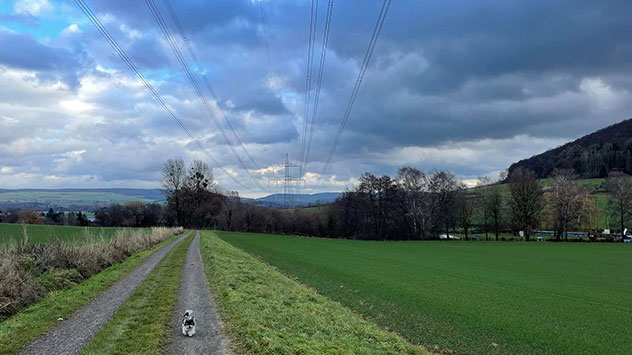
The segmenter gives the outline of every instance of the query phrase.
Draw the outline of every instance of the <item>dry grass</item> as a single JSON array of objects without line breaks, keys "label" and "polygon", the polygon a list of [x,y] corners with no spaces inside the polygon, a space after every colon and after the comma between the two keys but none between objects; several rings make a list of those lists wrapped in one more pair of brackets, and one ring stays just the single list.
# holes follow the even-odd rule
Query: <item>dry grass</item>
[{"label": "dry grass", "polygon": [[150,233],[142,230],[134,231],[127,230],[118,232],[114,240],[106,240],[96,241],[82,245],[71,245],[57,241],[49,243],[33,245],[27,242],[29,236],[25,235],[24,242],[7,247],[0,247],[0,320],[5,318],[38,301],[51,291],[68,288],[114,264],[118,263],[140,250],[148,248],[172,236],[182,233],[182,229],[153,228]]}]

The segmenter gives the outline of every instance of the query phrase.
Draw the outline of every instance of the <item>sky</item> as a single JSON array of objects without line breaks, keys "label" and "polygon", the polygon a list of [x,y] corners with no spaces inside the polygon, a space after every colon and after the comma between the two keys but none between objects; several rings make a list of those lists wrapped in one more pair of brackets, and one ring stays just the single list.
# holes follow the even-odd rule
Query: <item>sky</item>
[{"label": "sky", "polygon": [[[200,159],[209,164],[220,187],[252,198],[279,191],[271,180],[282,177],[286,153],[293,164],[300,164],[302,142],[311,0],[177,0],[170,1],[200,65],[196,65],[162,0],[154,0],[225,134],[217,127],[176,58],[144,0],[85,0],[93,12],[201,146],[191,139],[150,94],[72,0],[0,0],[0,188],[124,187],[158,188],[164,161],[171,158]],[[495,176],[516,162],[632,116],[632,1],[548,0],[393,1],[330,167],[324,167],[343,117],[383,2],[379,0],[335,0],[310,157],[303,175],[306,193],[344,190],[353,186],[363,172],[394,175],[404,165],[427,171],[447,169],[469,184],[481,176]],[[328,1],[320,0],[317,13],[311,98],[314,94]],[[213,88],[215,98],[205,89],[202,73]],[[291,171],[298,178],[299,168]]]}]

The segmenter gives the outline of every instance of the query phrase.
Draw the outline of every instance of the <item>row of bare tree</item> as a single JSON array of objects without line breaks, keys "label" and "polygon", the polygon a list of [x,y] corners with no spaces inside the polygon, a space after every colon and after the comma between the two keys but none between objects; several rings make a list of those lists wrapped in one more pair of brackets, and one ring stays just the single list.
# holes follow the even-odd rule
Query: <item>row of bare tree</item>
[{"label": "row of bare tree", "polygon": [[447,238],[457,228],[461,228],[467,239],[477,219],[478,209],[484,212],[486,231],[493,230],[498,236],[501,228],[501,213],[503,198],[499,186],[487,180],[486,185],[477,191],[470,190],[451,173],[446,171],[436,171],[428,174],[411,167],[402,167],[395,178],[387,176],[377,177],[368,173],[362,174],[358,187],[343,194],[331,207],[337,212],[336,236],[347,238],[372,239],[436,239],[443,235]]},{"label": "row of bare tree", "polygon": [[[468,240],[474,232],[499,240],[501,232],[523,232],[526,240],[538,229],[554,229],[558,239],[568,236],[569,231],[596,229],[595,209],[597,205],[593,189],[579,182],[573,173],[566,171],[557,171],[549,183],[545,184],[531,171],[516,168],[509,177],[502,175],[496,180],[481,178],[478,187],[468,188],[451,173],[446,171],[434,171],[428,174],[411,167],[402,167],[395,177],[363,174],[357,187],[344,193],[334,203],[319,209],[284,210],[264,207],[242,202],[236,192],[220,193],[216,188],[211,170],[203,162],[194,161],[188,166],[181,160],[169,160],[164,164],[162,185],[168,197],[163,213],[163,223],[188,227],[207,228],[241,231],[297,234],[325,237],[387,240],[448,238],[451,232],[463,233]],[[612,174],[607,181],[607,189],[611,197],[611,211],[616,211],[622,230],[632,211],[632,189],[626,176]]]},{"label": "row of bare tree", "polygon": [[501,231],[516,233],[522,231],[527,242],[534,231],[541,229],[554,230],[557,240],[567,238],[570,231],[582,231],[597,234],[603,212],[613,216],[622,231],[632,215],[632,186],[629,176],[613,172],[605,181],[610,203],[605,211],[598,205],[594,187],[580,182],[572,171],[563,170],[555,171],[550,183],[545,183],[529,170],[515,169],[508,178],[503,173],[496,182],[488,178],[481,178],[477,187],[468,189],[449,172],[437,171],[427,174],[412,167],[402,167],[395,178],[386,176],[378,177],[368,173],[361,176],[359,187],[345,193],[332,205],[339,219],[337,236],[351,238],[374,239],[435,239],[442,235],[449,236],[450,231],[462,232],[467,240],[471,235],[472,228],[489,239],[490,232],[498,241]]}]

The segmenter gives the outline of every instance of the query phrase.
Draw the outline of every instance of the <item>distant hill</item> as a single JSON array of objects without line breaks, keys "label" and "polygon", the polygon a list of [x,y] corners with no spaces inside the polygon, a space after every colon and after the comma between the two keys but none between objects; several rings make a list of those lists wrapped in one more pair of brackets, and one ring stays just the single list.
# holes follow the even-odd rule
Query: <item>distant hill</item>
[{"label": "distant hill", "polygon": [[606,177],[610,171],[620,171],[632,175],[632,118],[599,130],[564,145],[527,159],[522,160],[509,166],[509,174],[518,167],[534,171],[541,178],[550,177],[555,169],[572,169],[582,179]]},{"label": "distant hill", "polygon": [[[326,192],[328,193],[304,194],[296,194],[296,203],[293,207],[303,207],[312,205],[332,203],[335,199],[341,195],[341,193],[335,192]],[[279,207],[283,205],[283,194],[273,194],[261,198],[253,199],[242,198],[242,201],[255,201],[256,204],[267,206],[277,206]]]},{"label": "distant hill", "polygon": [[[51,207],[57,210],[77,210],[90,211],[115,203],[124,203],[128,201],[161,202],[167,200],[160,189],[139,189],[117,188],[89,189],[69,189],[0,189],[0,210],[13,208],[20,209],[24,208],[46,210]],[[333,202],[341,194],[336,192],[330,193],[304,194],[298,194],[295,207],[311,206]],[[283,194],[273,194],[257,199],[242,198],[242,201],[251,201],[264,206],[283,206]]]},{"label": "distant hill", "polygon": [[106,188],[104,189],[0,189],[0,209],[17,208],[25,208],[44,209],[53,208],[63,210],[90,210],[115,203],[122,203],[135,200],[147,202],[161,202],[165,200],[165,197],[159,189],[138,189],[116,188]]}]

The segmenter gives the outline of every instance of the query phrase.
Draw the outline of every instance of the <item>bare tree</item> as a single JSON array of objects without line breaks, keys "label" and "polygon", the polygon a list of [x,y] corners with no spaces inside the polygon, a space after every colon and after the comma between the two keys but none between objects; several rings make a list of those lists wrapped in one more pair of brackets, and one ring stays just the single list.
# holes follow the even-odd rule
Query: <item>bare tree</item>
[{"label": "bare tree", "polygon": [[619,219],[622,235],[624,231],[624,226],[629,217],[632,212],[632,184],[630,180],[630,177],[624,174],[615,172],[609,174],[606,181],[607,190],[610,197],[610,206],[614,211]]},{"label": "bare tree", "polygon": [[486,240],[488,240],[488,230],[490,225],[492,226],[496,241],[499,241],[499,232],[502,221],[503,203],[503,195],[499,182],[505,179],[506,177],[501,176],[497,182],[488,177],[479,178],[479,186],[478,190],[481,196],[481,204],[486,235]]},{"label": "bare tree", "polygon": [[475,203],[476,195],[468,192],[464,185],[459,184],[457,191],[457,201],[459,220],[461,226],[464,232],[465,240],[469,240],[469,231],[472,226],[475,208],[474,209]]},{"label": "bare tree", "polygon": [[200,160],[194,160],[190,163],[183,190],[182,202],[185,222],[185,226],[207,226],[216,224],[215,218],[221,208],[222,202],[217,199],[222,199],[215,192],[215,183],[212,171],[206,163]]},{"label": "bare tree", "polygon": [[485,234],[485,240],[488,241],[489,239],[490,219],[488,211],[485,207],[485,196],[487,191],[487,187],[491,184],[491,179],[488,177],[479,177],[477,185],[475,191],[479,198],[479,202],[476,208],[480,211],[482,219],[482,223]]},{"label": "bare tree", "polygon": [[386,238],[385,232],[391,230],[387,227],[393,222],[389,217],[393,212],[392,204],[396,185],[395,181],[388,176],[377,177],[369,173],[361,174],[358,190],[367,200],[367,215],[372,223],[372,231],[367,231],[366,236],[374,235],[380,238]]},{"label": "bare tree", "polygon": [[433,219],[437,231],[445,230],[447,239],[449,239],[449,228],[455,216],[455,205],[459,184],[454,175],[449,172],[443,171],[435,171],[429,179],[428,184],[433,211]]},{"label": "bare tree", "polygon": [[128,201],[124,203],[124,207],[127,211],[127,217],[125,221],[124,220],[124,225],[131,227],[141,227],[143,221],[145,204],[140,201]]},{"label": "bare tree", "polygon": [[206,163],[200,160],[195,160],[191,162],[189,169],[185,182],[188,187],[193,190],[196,191],[206,190],[210,191],[215,187],[215,183],[212,171]]},{"label": "bare tree", "polygon": [[45,223],[45,219],[41,212],[33,210],[22,210],[18,212],[18,219],[17,223],[24,224],[43,224]]},{"label": "bare tree", "polygon": [[529,241],[529,237],[531,232],[536,229],[539,224],[540,215],[544,206],[543,190],[534,172],[517,168],[509,175],[509,187],[511,198],[509,202],[512,214],[513,221],[518,228],[524,232],[526,241]]},{"label": "bare tree", "polygon": [[239,193],[236,191],[230,191],[225,194],[225,199],[221,210],[222,218],[223,216],[225,226],[223,227],[227,230],[233,230],[233,222],[235,214],[235,209],[238,208],[240,201]]},{"label": "bare tree", "polygon": [[576,181],[577,177],[572,170],[556,170],[552,178],[552,182],[548,198],[555,215],[557,228],[557,240],[559,241],[562,236],[568,241],[568,231],[573,226],[578,226],[582,220],[586,215],[588,203],[587,202],[590,191]]},{"label": "bare tree", "polygon": [[403,199],[406,206],[406,214],[410,219],[412,223],[412,233],[415,238],[425,238],[426,224],[428,217],[427,204],[428,206],[428,181],[424,173],[417,169],[409,167],[403,167],[398,170],[398,181],[404,193]]},{"label": "bare tree", "polygon": [[173,203],[176,214],[176,224],[182,224],[182,216],[180,198],[180,191],[184,185],[186,176],[185,165],[184,161],[181,159],[170,159],[165,162],[163,169],[161,184],[167,196],[167,201]]}]

